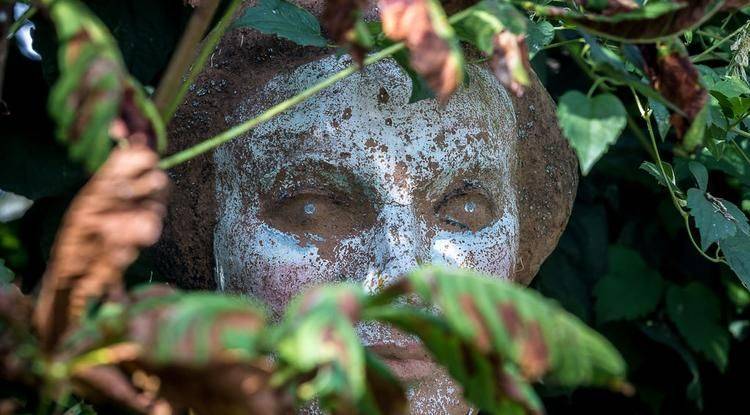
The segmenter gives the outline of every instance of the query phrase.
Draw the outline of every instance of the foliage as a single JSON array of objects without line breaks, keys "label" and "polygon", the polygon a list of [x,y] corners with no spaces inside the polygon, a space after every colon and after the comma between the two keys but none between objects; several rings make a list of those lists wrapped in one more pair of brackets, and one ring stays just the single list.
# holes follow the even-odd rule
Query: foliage
[{"label": "foliage", "polygon": [[[166,69],[166,56],[184,27],[167,13],[119,13],[126,6],[159,7],[136,0],[85,4],[76,0],[41,0],[37,39],[51,88],[42,88],[4,127],[1,148],[26,162],[18,169],[13,159],[0,168],[0,188],[34,198],[36,203],[19,224],[0,229],[0,282],[0,374],[14,385],[9,394],[27,387],[57,393],[39,401],[33,392],[23,395],[31,407],[55,399],[71,413],[92,413],[92,408],[66,396],[70,385],[84,385],[82,396],[111,393],[101,376],[127,395],[135,390],[136,372],[160,379],[164,386],[145,403],[134,395],[116,402],[145,413],[160,403],[204,413],[256,410],[275,413],[314,398],[335,412],[396,413],[404,410],[405,395],[383,363],[357,340],[352,324],[367,319],[389,322],[420,337],[434,357],[465,387],[466,398],[490,413],[536,413],[548,409],[598,407],[587,390],[560,397],[578,385],[604,386],[620,391],[630,390],[623,381],[625,364],[607,340],[557,306],[533,292],[466,272],[424,267],[376,296],[366,296],[359,287],[345,285],[319,288],[299,298],[278,325],[268,323],[260,307],[243,299],[206,293],[180,293],[155,286],[112,301],[133,254],[107,264],[106,273],[93,266],[68,275],[56,263],[108,256],[64,247],[87,239],[76,232],[75,203],[62,227],[46,271],[39,304],[57,304],[35,307],[38,337],[31,332],[31,301],[7,280],[31,288],[43,272],[58,218],[87,171],[107,176],[100,164],[113,158],[112,147],[161,149],[169,117],[161,118],[140,82],[151,85],[157,77],[181,77],[188,68]],[[237,18],[231,28],[249,27],[304,45],[323,47],[336,43],[348,49],[362,66],[392,55],[413,80],[412,101],[434,96],[445,102],[464,79],[465,47],[474,48],[511,93],[522,95],[533,67],[558,101],[558,120],[578,157],[584,178],[572,220],[560,246],[541,270],[535,287],[607,335],[626,356],[638,393],[620,408],[626,412],[686,412],[731,407],[721,380],[743,379],[733,361],[746,362],[748,288],[750,283],[750,227],[744,212],[750,209],[749,144],[750,87],[746,75],[750,42],[746,3],[719,0],[627,2],[483,0],[449,16],[437,0],[381,0],[381,25],[363,21],[360,1],[328,1],[322,27],[313,15],[283,0],[263,0]],[[205,152],[286,108],[279,106],[222,136],[162,161],[162,168]],[[102,244],[105,253],[132,252],[153,242],[150,234],[129,242]],[[438,307],[438,314],[397,300],[409,294]],[[183,389],[185,378],[203,379],[201,399]],[[684,382],[661,380],[674,367],[684,368]],[[221,31],[206,38],[203,57],[213,49]],[[3,97],[27,94],[10,82]],[[210,395],[212,384],[226,386],[227,396]],[[112,186],[80,194],[106,197]],[[60,305],[72,318],[52,318]],[[46,101],[50,118],[37,123]],[[9,66],[7,79],[23,79]],[[93,234],[111,237],[103,225]],[[107,204],[102,216],[119,210]],[[185,16],[190,8],[178,5],[179,15]],[[615,404],[627,398],[607,396]],[[71,296],[68,283],[80,290]],[[46,318],[54,328],[38,324]]]}]

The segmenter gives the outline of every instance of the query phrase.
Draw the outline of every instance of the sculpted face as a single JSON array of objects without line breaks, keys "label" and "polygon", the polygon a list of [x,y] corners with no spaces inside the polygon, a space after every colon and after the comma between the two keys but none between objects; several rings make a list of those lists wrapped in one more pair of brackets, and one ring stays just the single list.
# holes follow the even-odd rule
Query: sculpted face
[{"label": "sculpted face", "polygon": [[[294,296],[310,286],[326,282],[349,280],[361,282],[368,290],[377,290],[421,263],[439,263],[472,268],[510,280],[516,266],[519,227],[515,182],[516,120],[509,95],[488,72],[475,67],[468,72],[469,82],[443,108],[431,99],[408,105],[410,81],[393,62],[382,62],[342,81],[216,152],[218,220],[213,239],[219,288],[249,294],[266,302],[273,312],[279,314]],[[359,326],[362,340],[382,355],[401,378],[409,382],[414,413],[467,413],[458,389],[429,361],[414,340],[383,327]],[[266,105],[295,94],[348,64],[345,58],[328,57],[302,66],[290,74],[275,76],[253,100],[245,101],[230,118],[234,124],[254,116]]]}]

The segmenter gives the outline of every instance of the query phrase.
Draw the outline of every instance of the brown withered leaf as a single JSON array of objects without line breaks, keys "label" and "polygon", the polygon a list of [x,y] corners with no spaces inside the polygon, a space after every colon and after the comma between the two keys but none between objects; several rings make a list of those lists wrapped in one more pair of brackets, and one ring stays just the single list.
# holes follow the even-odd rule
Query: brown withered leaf
[{"label": "brown withered leaf", "polygon": [[338,44],[347,45],[352,56],[361,66],[367,49],[355,42],[354,27],[357,21],[358,16],[363,8],[367,6],[367,0],[326,0],[325,7],[321,19],[323,27],[329,36]]},{"label": "brown withered leaf", "polygon": [[507,88],[518,97],[522,96],[524,91],[524,87],[530,84],[529,72],[531,71],[528,50],[524,35],[516,35],[507,30],[503,30],[494,37],[494,50],[490,61],[490,65],[496,78]]},{"label": "brown withered leaf", "polygon": [[687,55],[676,51],[666,52],[664,48],[651,44],[639,46],[644,59],[644,70],[650,80],[653,87],[658,91],[669,101],[675,104],[685,115],[673,113],[670,120],[676,131],[678,139],[682,139],[693,121],[705,105],[708,99],[708,91],[700,84],[700,74]]},{"label": "brown withered leaf", "polygon": [[441,37],[433,25],[443,23],[433,21],[428,0],[379,0],[380,15],[384,34],[395,41],[404,41],[411,54],[410,63],[414,70],[421,75],[436,94],[439,101],[445,102],[461,82],[463,77],[460,56],[456,52],[448,39]]},{"label": "brown withered leaf", "polygon": [[128,374],[116,366],[97,366],[88,368],[73,375],[72,381],[77,394],[84,397],[92,403],[109,404],[114,403],[135,412],[144,414],[149,413],[158,402],[155,396],[140,390],[133,385]]},{"label": "brown withered leaf", "polygon": [[51,350],[65,331],[77,322],[89,300],[120,294],[122,290],[122,273],[136,259],[139,249],[155,243],[161,233],[168,179],[164,172],[157,168],[158,156],[150,149],[142,145],[134,144],[113,151],[103,166],[81,190],[71,204],[64,218],[51,253],[50,261],[43,277],[41,289],[33,320],[45,350]]}]

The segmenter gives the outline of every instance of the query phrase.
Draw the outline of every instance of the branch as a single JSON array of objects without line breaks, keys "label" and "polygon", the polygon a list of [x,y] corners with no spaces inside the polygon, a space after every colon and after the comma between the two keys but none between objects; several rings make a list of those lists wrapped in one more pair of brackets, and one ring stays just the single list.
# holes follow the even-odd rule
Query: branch
[{"label": "branch", "polygon": [[175,51],[170,61],[165,74],[162,78],[155,94],[154,101],[156,106],[166,123],[168,119],[166,115],[173,99],[180,88],[182,77],[189,69],[196,49],[208,27],[219,4],[219,0],[206,0],[199,3],[192,15]]},{"label": "branch", "polygon": [[[242,0],[232,0],[226,11],[221,19],[205,39],[198,56],[190,67],[185,80],[179,85],[179,89],[167,97],[172,99],[166,104],[161,112],[165,124],[168,124],[178,108],[183,102],[189,88],[193,83],[204,66],[206,62],[225,32],[237,9],[242,4]],[[185,72],[183,71],[180,76]]]}]

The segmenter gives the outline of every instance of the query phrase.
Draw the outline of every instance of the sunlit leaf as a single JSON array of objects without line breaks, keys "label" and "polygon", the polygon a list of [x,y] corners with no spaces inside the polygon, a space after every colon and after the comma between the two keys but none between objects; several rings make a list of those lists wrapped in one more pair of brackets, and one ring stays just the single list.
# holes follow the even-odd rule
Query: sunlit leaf
[{"label": "sunlit leaf", "polygon": [[590,98],[577,91],[568,91],[559,99],[557,116],[564,134],[568,138],[578,157],[583,174],[587,174],[607,150],[609,146],[615,142],[626,125],[626,112],[624,107],[616,96],[609,94],[602,94]]},{"label": "sunlit leaf", "polygon": [[240,28],[247,27],[255,29],[265,34],[271,34],[284,38],[301,45],[310,46],[325,47],[328,42],[322,35],[319,22],[310,12],[298,6],[284,0],[261,0],[253,7],[247,8],[241,17],[235,20],[230,28]]}]

